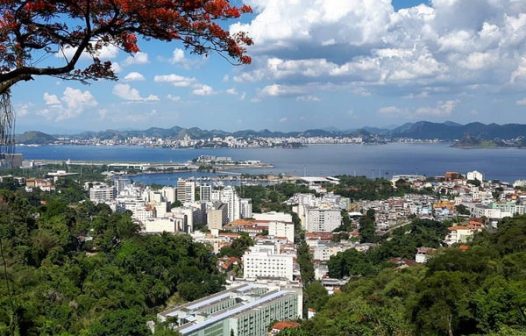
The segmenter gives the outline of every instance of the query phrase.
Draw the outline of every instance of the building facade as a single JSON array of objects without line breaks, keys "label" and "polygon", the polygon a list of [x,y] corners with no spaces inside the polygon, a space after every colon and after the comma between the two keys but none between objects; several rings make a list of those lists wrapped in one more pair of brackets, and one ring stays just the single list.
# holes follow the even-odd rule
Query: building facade
[{"label": "building facade", "polygon": [[280,248],[279,244],[267,243],[258,243],[243,255],[244,275],[244,279],[271,278],[280,278],[292,281],[294,272],[294,259],[297,255],[290,253],[283,253]]},{"label": "building facade", "polygon": [[158,314],[158,320],[162,322],[177,321],[173,325],[174,329],[184,336],[263,336],[267,334],[269,328],[274,321],[299,319],[302,315],[302,292],[301,287],[288,285],[253,283],[245,283],[204,298],[179,306]]}]

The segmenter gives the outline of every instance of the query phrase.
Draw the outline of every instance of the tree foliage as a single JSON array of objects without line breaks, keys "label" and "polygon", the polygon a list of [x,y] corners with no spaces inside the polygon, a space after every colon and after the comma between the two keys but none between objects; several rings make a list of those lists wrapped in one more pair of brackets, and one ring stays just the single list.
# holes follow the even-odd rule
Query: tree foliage
[{"label": "tree foliage", "polygon": [[[234,19],[251,11],[249,5],[236,6],[227,0],[201,0],[187,1],[165,0],[105,0],[99,1],[87,0],[75,1],[67,0],[55,1],[33,0],[8,0],[0,2],[0,92],[4,92],[15,83],[22,80],[28,80],[37,75],[50,75],[67,79],[94,80],[101,78],[115,79],[115,75],[110,62],[101,59],[101,50],[110,45],[117,47],[129,53],[139,52],[138,37],[148,38],[164,41],[179,41],[193,52],[199,54],[206,54],[211,51],[218,51],[240,63],[250,63],[251,59],[245,53],[245,47],[253,42],[243,31],[232,35],[218,23],[222,20]],[[35,59],[41,58],[43,54],[63,55],[64,63],[58,66],[54,63],[35,67]],[[83,69],[75,68],[83,53],[89,55],[91,62]]]},{"label": "tree foliage", "polygon": [[249,247],[254,245],[254,239],[250,238],[248,234],[242,233],[240,237],[233,240],[230,246],[226,246],[222,248],[219,252],[219,256],[225,256],[241,258],[244,254],[249,248]]},{"label": "tree foliage", "polygon": [[363,243],[373,243],[377,241],[376,231],[375,212],[373,209],[369,209],[362,217],[360,217],[359,223],[360,241]]},{"label": "tree foliage", "polygon": [[[304,322],[297,334],[334,335],[526,335],[526,215],[500,221],[497,232],[478,234],[467,251],[454,248],[443,249],[424,266],[418,265],[406,269],[384,268],[373,273],[354,278],[344,287],[342,292],[329,298],[313,319]],[[429,246],[435,242],[434,237],[444,230],[440,223],[431,221],[416,221],[411,226],[410,231],[406,228],[395,235],[393,239],[382,244],[386,250],[378,255],[403,255],[405,250],[398,247],[408,242],[401,237],[408,236]],[[347,265],[356,268],[358,264],[368,261],[374,267],[380,266],[381,259],[370,258],[376,253],[374,249],[370,254],[352,257],[355,253],[347,251],[331,260],[331,264],[346,258],[351,258]]]},{"label": "tree foliage", "polygon": [[[193,242],[187,235],[172,236],[167,234],[146,236],[138,234],[139,227],[131,218],[129,213],[114,213],[105,205],[95,205],[88,201],[70,202],[64,193],[35,195],[26,193],[22,190],[14,191],[0,190],[0,227],[1,267],[0,290],[0,335],[150,335],[145,323],[176,293],[185,300],[192,300],[221,290],[225,278],[216,269],[216,258],[206,245]],[[174,334],[167,330],[163,330],[164,335]]]}]

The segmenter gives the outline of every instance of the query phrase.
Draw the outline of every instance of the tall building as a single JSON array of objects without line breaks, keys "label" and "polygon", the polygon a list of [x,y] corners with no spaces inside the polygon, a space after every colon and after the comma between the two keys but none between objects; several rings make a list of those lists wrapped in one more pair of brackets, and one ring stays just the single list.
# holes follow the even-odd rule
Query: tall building
[{"label": "tall building", "polygon": [[339,208],[324,206],[317,207],[313,207],[307,206],[305,209],[305,227],[307,232],[331,232],[337,228],[341,225],[341,211]]},{"label": "tall building", "polygon": [[290,242],[294,243],[294,224],[292,223],[283,222],[275,221],[271,221],[273,222],[269,222],[268,233],[269,236],[278,237],[284,237]]},{"label": "tall building", "polygon": [[294,320],[302,317],[303,304],[302,299],[303,295],[301,286],[287,283],[268,282],[264,283],[241,282],[240,284],[221,292],[170,309],[157,315],[159,322],[173,322],[174,329],[184,336],[262,336],[267,335],[268,329],[272,322],[283,320]]},{"label": "tall building", "polygon": [[228,186],[221,190],[213,190],[211,194],[211,201],[216,202],[221,202],[227,204],[228,214],[228,222],[234,221],[240,218],[240,200],[235,188],[231,186]]},{"label": "tall building", "polygon": [[162,195],[165,201],[171,203],[169,204],[173,204],[177,199],[177,197],[176,188],[172,187],[164,186],[161,190]]},{"label": "tall building", "polygon": [[244,275],[244,279],[269,278],[280,278],[292,281],[294,272],[294,259],[297,255],[294,253],[287,253],[281,249],[280,245],[270,241],[266,242],[259,242],[253,246],[243,255]]},{"label": "tall building", "polygon": [[116,191],[115,187],[111,186],[107,186],[106,184],[97,184],[92,186],[89,190],[89,194],[90,200],[94,203],[98,204],[99,203],[106,203],[111,201],[115,199],[116,195]]},{"label": "tall building", "polygon": [[187,181],[183,179],[178,179],[177,184],[177,200],[181,202],[181,203],[190,202],[194,202],[195,200],[195,182],[191,181]]},{"label": "tall building", "polygon": [[207,221],[208,229],[216,229],[221,230],[228,220],[228,212],[227,205],[223,203],[216,203],[213,208],[208,210],[207,215]]},{"label": "tall building", "polygon": [[207,201],[205,202],[211,201],[212,186],[210,185],[201,185],[200,188],[200,199],[202,202]]},{"label": "tall building", "polygon": [[475,170],[467,173],[467,180],[477,180],[481,182],[483,182],[483,174]]},{"label": "tall building", "polygon": [[252,199],[248,198],[241,198],[240,201],[240,217],[243,218],[252,218]]},{"label": "tall building", "polygon": [[132,184],[132,181],[128,178],[122,177],[118,177],[113,180],[113,183],[116,189],[117,194],[119,194]]},{"label": "tall building", "polygon": [[193,220],[194,216],[194,209],[190,207],[181,207],[172,209],[168,217],[176,219],[179,226],[179,232],[192,233],[194,230],[194,224]]}]

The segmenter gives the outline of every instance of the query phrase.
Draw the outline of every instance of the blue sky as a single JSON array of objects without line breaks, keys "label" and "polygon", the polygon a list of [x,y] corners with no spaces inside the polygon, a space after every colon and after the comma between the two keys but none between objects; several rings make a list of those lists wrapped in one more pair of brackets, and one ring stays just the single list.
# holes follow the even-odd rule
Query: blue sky
[{"label": "blue sky", "polygon": [[[19,84],[13,89],[18,131],[37,130],[52,133],[72,133],[85,130],[128,129],[181,126],[231,130],[246,129],[296,130],[331,127],[350,129],[365,126],[388,126],[421,120],[469,122],[526,123],[526,2],[522,0],[394,0],[245,0],[255,9],[253,14],[230,26],[230,31],[247,30],[256,42],[249,52],[255,62],[248,66],[232,66],[216,54],[206,58],[189,54],[176,43],[141,42],[141,53],[133,57],[114,48],[105,49],[102,56],[114,63],[120,81],[99,81],[88,85],[51,78],[40,78]],[[61,58],[50,54],[40,65],[59,62]]]}]

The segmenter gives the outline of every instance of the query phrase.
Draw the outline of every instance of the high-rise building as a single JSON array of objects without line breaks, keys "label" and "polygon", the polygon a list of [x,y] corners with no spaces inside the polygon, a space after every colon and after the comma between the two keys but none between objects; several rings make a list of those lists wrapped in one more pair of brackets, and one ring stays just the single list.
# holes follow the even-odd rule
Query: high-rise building
[{"label": "high-rise building", "polygon": [[94,203],[98,204],[99,203],[106,203],[111,201],[115,199],[116,195],[116,191],[115,187],[111,186],[107,186],[106,184],[97,184],[92,186],[89,190],[89,194],[90,200]]},{"label": "high-rise building", "polygon": [[334,207],[329,207],[325,206],[315,207],[305,206],[305,226],[307,232],[331,232],[337,228],[341,225],[341,209]]},{"label": "high-rise building", "polygon": [[270,242],[259,242],[253,246],[243,255],[244,277],[246,279],[267,278],[282,278],[291,281],[293,280],[295,253],[287,253],[281,250],[281,246],[273,242],[269,241]]},{"label": "high-rise building", "polygon": [[200,188],[200,200],[203,202],[207,201],[205,202],[211,201],[212,186],[208,185],[201,185]]},{"label": "high-rise building", "polygon": [[252,199],[248,198],[241,198],[240,201],[240,217],[243,218],[252,218]]},{"label": "high-rise building", "polygon": [[180,225],[180,232],[191,233],[194,231],[194,225],[193,221],[194,215],[194,209],[190,207],[179,207],[181,208],[176,208],[172,209],[170,214],[168,215],[172,218],[179,219],[181,224]]},{"label": "high-rise building", "polygon": [[278,237],[282,237],[286,238],[289,242],[294,242],[294,224],[292,223],[283,222],[275,221],[271,221],[273,222],[269,222],[268,233],[269,236]]},{"label": "high-rise building", "polygon": [[302,299],[303,295],[301,287],[297,284],[270,282],[242,282],[227,290],[170,309],[157,315],[159,322],[173,322],[174,329],[184,336],[207,336],[211,335],[224,336],[234,335],[239,336],[252,336],[267,335],[269,326],[275,321],[288,320],[294,320],[302,317],[303,304]]},{"label": "high-rise building", "polygon": [[226,203],[219,203],[214,204],[213,208],[208,210],[207,215],[207,221],[208,229],[216,229],[221,230],[228,220],[228,211]]},{"label": "high-rise building", "polygon": [[228,222],[234,221],[240,218],[240,200],[235,188],[231,186],[228,186],[221,190],[213,190],[211,194],[211,201],[216,202],[221,202],[227,204],[228,214]]},{"label": "high-rise building", "polygon": [[172,187],[164,186],[161,190],[162,195],[165,201],[171,203],[169,204],[173,204],[177,199],[177,197],[176,188]]},{"label": "high-rise building", "polygon": [[177,182],[177,200],[178,200],[182,203],[190,202],[194,202],[195,200],[195,182],[191,181],[187,181],[183,179],[179,179]]},{"label": "high-rise building", "polygon": [[119,194],[126,189],[126,187],[132,184],[132,181],[128,178],[122,177],[118,177],[113,180],[113,183],[116,189],[117,194]]}]

